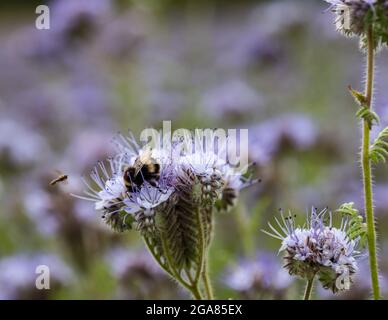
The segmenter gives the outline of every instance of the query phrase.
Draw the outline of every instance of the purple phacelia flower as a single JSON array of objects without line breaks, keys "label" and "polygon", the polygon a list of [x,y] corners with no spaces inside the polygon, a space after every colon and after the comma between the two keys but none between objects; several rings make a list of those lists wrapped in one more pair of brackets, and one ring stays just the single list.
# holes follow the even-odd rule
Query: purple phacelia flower
[{"label": "purple phacelia flower", "polygon": [[[285,268],[289,271],[290,275],[295,275],[307,280],[314,278],[317,275],[324,288],[330,289],[335,293],[341,291],[348,290],[353,280],[353,276],[358,269],[356,258],[360,255],[356,248],[359,240],[350,238],[347,233],[348,229],[348,225],[346,220],[342,221],[340,228],[333,227],[331,215],[325,210],[318,212],[313,208],[306,225],[302,227],[296,225],[294,216],[290,215],[286,217],[282,214],[281,222],[275,218],[279,230],[270,224],[269,225],[271,232],[265,232],[273,237],[283,241],[279,251],[284,254]],[[325,218],[329,218],[329,222],[325,223]]]}]

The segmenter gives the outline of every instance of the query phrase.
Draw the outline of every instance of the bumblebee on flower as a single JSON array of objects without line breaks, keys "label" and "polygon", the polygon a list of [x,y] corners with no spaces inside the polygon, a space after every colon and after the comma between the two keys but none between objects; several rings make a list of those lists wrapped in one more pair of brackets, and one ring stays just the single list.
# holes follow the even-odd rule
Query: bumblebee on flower
[{"label": "bumblebee on flower", "polygon": [[[214,216],[214,211],[227,210],[233,205],[238,196],[240,190],[254,182],[243,176],[243,172],[229,165],[216,150],[196,146],[195,152],[183,147],[180,142],[174,143],[170,153],[160,147],[152,148],[148,145],[140,146],[132,135],[126,137],[119,135],[115,140],[119,153],[105,164],[100,162],[91,173],[92,185],[85,181],[87,187],[86,196],[81,198],[95,202],[95,209],[101,212],[105,222],[116,231],[125,231],[134,227],[139,231],[151,253],[162,268],[193,294],[194,298],[201,299],[205,293],[207,298],[211,298],[212,294],[206,272],[207,250],[211,242]],[[226,150],[226,145],[218,145],[218,151]],[[192,145],[197,136],[189,143]],[[227,138],[223,143],[227,144]]]}]

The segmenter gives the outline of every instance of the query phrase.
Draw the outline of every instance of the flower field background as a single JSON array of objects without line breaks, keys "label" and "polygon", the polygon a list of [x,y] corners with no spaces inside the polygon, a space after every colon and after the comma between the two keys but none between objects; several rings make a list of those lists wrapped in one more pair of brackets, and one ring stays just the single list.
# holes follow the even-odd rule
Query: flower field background
[{"label": "flower field background", "polygon": [[[163,120],[171,120],[174,128],[249,128],[249,151],[256,175],[262,181],[243,191],[233,211],[215,216],[215,236],[210,251],[209,269],[217,298],[268,299],[300,299],[305,282],[289,277],[278,252],[279,243],[262,232],[280,209],[294,212],[301,223],[311,207],[335,209],[342,203],[352,201],[360,209],[363,205],[359,164],[355,159],[360,139],[353,98],[345,93],[347,83],[361,88],[359,77],[363,69],[357,41],[343,38],[336,33],[330,13],[323,13],[328,6],[322,1],[285,0],[271,1],[193,1],[95,0],[90,1],[56,0],[48,2],[51,15],[51,30],[35,29],[35,8],[40,2],[17,1],[0,7],[0,299],[188,299],[188,295],[160,270],[135,232],[115,233],[105,226],[91,203],[71,197],[70,193],[81,194],[84,187],[80,176],[88,175],[94,164],[112,154],[112,136],[131,129],[136,136],[146,127],[160,128]],[[384,298],[388,297],[388,172],[379,165],[374,172],[375,200],[381,276],[381,290]],[[367,255],[358,262],[360,268],[351,291],[345,294],[333,295],[317,286],[314,299],[354,299],[371,297]],[[375,103],[383,127],[388,125],[388,55],[384,52],[377,55],[378,68]],[[41,264],[50,265],[51,290],[36,290],[35,285],[35,267]],[[67,184],[48,185],[56,175],[55,170],[61,170],[69,176]]]}]

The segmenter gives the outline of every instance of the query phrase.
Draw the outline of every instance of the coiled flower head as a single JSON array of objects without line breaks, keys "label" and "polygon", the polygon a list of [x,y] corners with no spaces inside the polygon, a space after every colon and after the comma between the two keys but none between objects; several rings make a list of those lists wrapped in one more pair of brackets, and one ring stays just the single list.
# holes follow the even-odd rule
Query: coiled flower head
[{"label": "coiled flower head", "polygon": [[373,11],[373,6],[376,2],[376,0],[324,0],[331,4],[330,9],[336,14],[335,21],[338,30],[343,33],[347,35],[361,35],[365,33],[366,29],[366,21],[367,15],[372,9]]},{"label": "coiled flower head", "polygon": [[385,0],[324,0],[330,4],[329,10],[335,13],[335,22],[338,31],[348,36],[356,36],[360,37],[361,43],[361,47],[365,47],[366,36],[369,29],[373,30],[375,46],[375,48],[384,44],[388,46],[388,2]]},{"label": "coiled flower head", "polygon": [[[114,140],[119,152],[105,164],[100,162],[91,173],[92,183],[85,182],[88,189],[83,199],[94,201],[96,210],[101,212],[105,222],[115,230],[124,231],[135,227],[143,237],[148,247],[166,270],[200,270],[204,251],[210,243],[212,231],[214,209],[227,210],[234,204],[240,190],[252,182],[239,171],[230,166],[217,151],[196,146],[195,152],[191,153],[189,149],[182,148],[181,142],[174,143],[170,152],[158,146],[151,147],[148,145],[140,146],[132,135],[125,137],[120,135]],[[217,150],[226,150],[226,145],[219,145]],[[189,144],[195,144],[194,137]]]},{"label": "coiled flower head", "polygon": [[[347,234],[347,224],[346,219],[342,221],[340,228],[336,228],[332,226],[331,214],[326,209],[320,212],[313,208],[307,223],[304,227],[296,226],[294,216],[290,215],[286,217],[282,214],[281,222],[277,219],[275,219],[280,230],[278,230],[270,224],[269,225],[273,233],[265,232],[283,242],[279,251],[284,253],[285,268],[287,269],[290,275],[295,275],[307,280],[314,278],[317,274],[321,283],[325,289],[330,289],[334,293],[347,290],[352,282],[353,276],[358,269],[356,259],[360,253],[355,249],[358,244],[358,240],[351,240]],[[329,223],[325,223],[328,217]]]}]

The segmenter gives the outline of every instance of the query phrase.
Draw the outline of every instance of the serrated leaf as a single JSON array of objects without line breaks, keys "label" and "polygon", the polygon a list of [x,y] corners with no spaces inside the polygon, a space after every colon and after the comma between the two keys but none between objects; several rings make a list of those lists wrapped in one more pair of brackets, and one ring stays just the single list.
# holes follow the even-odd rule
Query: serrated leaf
[{"label": "serrated leaf", "polygon": [[351,239],[355,239],[359,238],[361,244],[361,239],[366,238],[367,232],[363,216],[359,215],[359,211],[355,208],[354,209],[354,202],[344,203],[335,211],[341,215],[347,217],[348,221],[349,228],[347,230],[347,236]]},{"label": "serrated leaf", "polygon": [[353,217],[358,216],[358,211],[357,209],[352,206],[354,206],[354,202],[348,202],[350,203],[345,203],[340,206],[336,211],[338,213],[342,215],[346,215],[351,216]]},{"label": "serrated leaf", "polygon": [[379,134],[370,148],[370,157],[373,162],[373,163],[377,164],[377,163],[381,162],[385,163],[388,158],[388,142],[385,140],[388,140],[388,127],[385,127]]},{"label": "serrated leaf", "polygon": [[369,129],[371,129],[374,123],[379,124],[380,120],[377,114],[369,109],[367,106],[361,106],[359,110],[356,112],[356,116],[361,119],[365,120],[368,124]]},{"label": "serrated leaf", "polygon": [[190,270],[198,267],[200,251],[200,228],[198,222],[197,213],[198,207],[196,202],[192,198],[192,191],[186,186],[178,186],[176,191],[177,201],[174,205],[170,206],[164,211],[157,214],[156,223],[161,235],[165,240],[166,248],[171,259],[172,267],[180,272],[182,269]]}]

